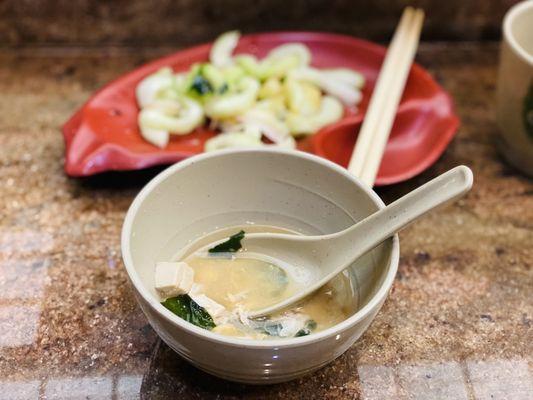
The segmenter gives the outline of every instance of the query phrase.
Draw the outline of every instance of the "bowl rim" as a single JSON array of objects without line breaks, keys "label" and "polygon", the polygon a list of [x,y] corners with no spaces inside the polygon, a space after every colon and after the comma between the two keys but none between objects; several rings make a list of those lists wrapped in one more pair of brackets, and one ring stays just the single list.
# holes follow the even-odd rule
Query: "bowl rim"
[{"label": "bowl rim", "polygon": [[208,159],[243,153],[267,153],[280,154],[312,161],[346,177],[359,187],[380,209],[386,206],[376,192],[361,182],[344,168],[328,160],[309,153],[296,150],[287,150],[275,148],[249,148],[247,149],[230,149],[198,154],[170,166],[151,179],[136,196],[130,206],[125,217],[121,234],[121,249],[124,265],[129,278],[135,290],[151,308],[168,322],[190,334],[221,344],[237,347],[264,349],[274,348],[276,350],[283,348],[297,347],[321,341],[331,336],[336,336],[336,341],[340,339],[339,333],[346,330],[368,316],[387,296],[395,278],[399,263],[399,238],[397,233],[392,238],[392,243],[390,254],[389,268],[384,280],[378,290],[365,305],[350,317],[331,327],[311,335],[296,338],[256,340],[220,335],[194,325],[182,319],[161,305],[160,301],[153,296],[145,286],[134,267],[130,249],[130,240],[133,221],[139,209],[147,196],[166,179],[191,165]]},{"label": "bowl rim", "polygon": [[523,44],[518,41],[513,31],[513,25],[516,19],[531,8],[533,8],[533,1],[523,1],[515,4],[505,13],[503,24],[503,40],[508,42],[510,47],[514,53],[526,63],[533,66],[533,54],[528,53],[524,47]]}]

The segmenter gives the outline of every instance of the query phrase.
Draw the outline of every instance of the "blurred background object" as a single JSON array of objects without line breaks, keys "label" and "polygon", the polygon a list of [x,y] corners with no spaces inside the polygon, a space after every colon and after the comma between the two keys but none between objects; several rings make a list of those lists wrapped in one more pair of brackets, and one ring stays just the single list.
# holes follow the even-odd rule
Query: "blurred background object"
[{"label": "blurred background object", "polygon": [[529,0],[521,3],[511,8],[504,18],[503,27],[503,35],[500,53],[497,93],[497,102],[496,117],[500,131],[498,143],[501,151],[510,164],[533,177],[533,1]]},{"label": "blurred background object", "polygon": [[96,46],[101,45],[166,45],[181,46],[211,40],[221,32],[238,28],[244,33],[277,30],[300,30],[329,31],[348,34],[377,41],[387,41],[396,24],[398,17],[405,6],[411,4],[428,10],[423,35],[423,40],[493,40],[499,38],[501,22],[506,10],[518,1],[510,0],[470,0],[427,0],[410,2],[402,0],[355,1],[351,0],[259,0],[252,2],[237,0],[163,0],[159,1],[127,0],[107,1],[97,0],[4,0],[0,4],[0,42],[3,46],[48,45]]}]

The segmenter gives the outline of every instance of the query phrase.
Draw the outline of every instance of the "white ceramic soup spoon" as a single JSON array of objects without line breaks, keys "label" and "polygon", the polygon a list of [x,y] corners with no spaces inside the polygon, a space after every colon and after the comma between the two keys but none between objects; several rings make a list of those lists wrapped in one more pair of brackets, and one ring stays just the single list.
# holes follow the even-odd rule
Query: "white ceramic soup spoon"
[{"label": "white ceramic soup spoon", "polygon": [[280,266],[285,263],[290,265],[314,268],[317,272],[314,279],[303,289],[282,301],[265,308],[251,311],[249,317],[259,317],[283,309],[307,296],[325,284],[363,255],[419,217],[445,203],[460,197],[470,190],[473,183],[473,176],[471,170],[465,166],[458,166],[414,190],[354,225],[340,232],[319,236],[303,236],[286,234],[266,233],[247,234],[241,243],[246,250],[268,255],[280,261]]}]

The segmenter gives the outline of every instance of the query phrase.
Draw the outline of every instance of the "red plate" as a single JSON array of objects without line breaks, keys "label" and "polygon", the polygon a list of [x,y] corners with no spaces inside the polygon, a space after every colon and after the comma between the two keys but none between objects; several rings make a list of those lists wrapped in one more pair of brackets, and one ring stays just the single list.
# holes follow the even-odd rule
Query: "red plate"
[{"label": "red plate", "polygon": [[[173,136],[166,149],[160,149],[145,141],[140,135],[137,124],[138,107],[135,98],[135,87],[142,78],[164,66],[171,66],[176,71],[186,71],[192,63],[207,60],[211,44],[205,44],[170,55],[145,65],[119,78],[96,93],[63,127],[66,149],[65,171],[71,176],[86,176],[110,170],[129,170],[140,169],[159,164],[169,164],[202,152],[205,140],[216,134],[205,127],[185,136]],[[406,88],[376,182],[380,185],[395,183],[416,175],[435,162],[455,133],[458,123],[450,97],[421,66],[415,65],[411,69]],[[262,57],[272,48],[287,42],[300,42],[309,46],[313,55],[313,65],[319,67],[348,67],[360,71],[367,79],[362,102],[357,113],[347,111],[342,121],[326,128],[299,144],[300,148],[330,159],[342,165],[347,164],[365,110],[385,53],[385,48],[356,38],[334,34],[303,32],[282,32],[242,36],[236,51],[250,53]]]}]

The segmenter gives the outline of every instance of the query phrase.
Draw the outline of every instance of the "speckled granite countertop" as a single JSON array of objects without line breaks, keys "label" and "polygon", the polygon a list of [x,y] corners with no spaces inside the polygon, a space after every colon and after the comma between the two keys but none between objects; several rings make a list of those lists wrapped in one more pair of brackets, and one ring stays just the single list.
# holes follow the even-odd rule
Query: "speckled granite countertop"
[{"label": "speckled granite countertop", "polygon": [[533,391],[533,184],[502,163],[493,146],[496,130],[492,111],[498,47],[492,44],[422,44],[418,58],[454,96],[462,124],[455,140],[435,166],[411,181],[378,190],[388,202],[454,165],[463,163],[473,168],[477,182],[468,197],[427,217],[401,234],[402,256],[398,275],[389,299],[365,335],[348,352],[327,367],[303,379],[270,387],[250,387],[217,380],[191,367],[160,342],[134,301],[120,257],[119,235],[122,219],[133,197],[155,171],[105,176],[86,180],[68,179],[62,169],[64,145],[58,127],[100,85],[151,58],[172,50],[106,49],[68,49],[0,50],[0,350],[0,399],[122,399],[145,398],[216,399],[228,398],[283,399],[531,399]]}]

